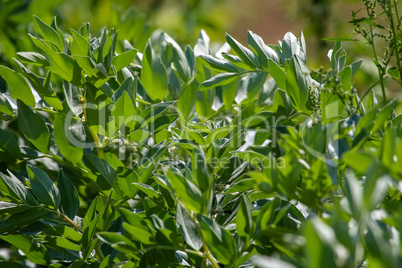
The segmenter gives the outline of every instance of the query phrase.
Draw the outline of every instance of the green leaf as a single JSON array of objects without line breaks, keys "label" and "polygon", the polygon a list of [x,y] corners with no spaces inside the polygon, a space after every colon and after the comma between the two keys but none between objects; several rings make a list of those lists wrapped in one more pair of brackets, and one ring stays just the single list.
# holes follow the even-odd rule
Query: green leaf
[{"label": "green leaf", "polygon": [[61,202],[61,198],[59,190],[54,183],[44,171],[28,164],[27,170],[33,192],[38,199],[38,201],[42,202],[43,204],[51,206],[55,208],[59,208]]},{"label": "green leaf", "polygon": [[163,35],[166,42],[168,42],[173,48],[173,61],[178,73],[183,80],[184,82],[188,82],[190,79],[190,69],[189,64],[185,55],[183,51],[176,41],[173,40],[170,36],[165,33]]},{"label": "green leaf", "polygon": [[8,268],[24,268],[27,267],[19,263],[11,261],[0,261],[0,265],[1,265]]},{"label": "green leaf", "polygon": [[186,209],[181,206],[180,203],[177,203],[176,218],[176,225],[183,237],[185,242],[192,248],[195,250],[199,250],[202,246],[202,240],[201,235],[198,230],[194,223],[191,219],[189,215],[187,213]]},{"label": "green leaf", "polygon": [[208,55],[210,54],[210,49],[209,47],[210,39],[204,30],[201,30],[196,44],[194,50],[195,55],[198,56],[203,54]]},{"label": "green leaf", "polygon": [[356,73],[358,69],[359,70],[361,63],[362,65],[363,60],[360,60],[356,61],[352,63],[349,65],[352,70],[352,75],[351,73],[352,78]]},{"label": "green leaf", "polygon": [[176,103],[178,112],[183,115],[186,120],[189,119],[192,114],[195,110],[195,106],[197,95],[197,87],[194,81],[188,85],[188,86],[184,88],[179,98]]},{"label": "green leaf", "polygon": [[112,105],[111,115],[115,118],[116,126],[119,128],[123,125],[127,126],[131,128],[135,123],[135,117],[136,111],[132,101],[130,97],[127,92],[128,91],[124,91],[121,97],[117,99],[113,106]]},{"label": "green leaf", "polygon": [[41,265],[48,265],[50,262],[50,257],[48,252],[45,247],[41,244],[32,236],[20,234],[21,235],[5,235],[0,237],[2,239],[13,245],[23,252],[28,259],[32,262]]},{"label": "green leaf", "polygon": [[43,153],[47,153],[49,149],[50,141],[50,134],[49,130],[46,125],[41,116],[35,113],[26,105],[20,100],[17,101],[18,107],[18,124],[19,128],[26,138],[37,148]]},{"label": "green leaf", "polygon": [[125,67],[129,66],[135,58],[136,54],[137,56],[137,51],[136,49],[132,49],[113,57],[112,63],[115,67],[117,72],[124,68]]},{"label": "green leaf", "polygon": [[153,101],[160,101],[164,99],[168,92],[168,79],[166,69],[159,57],[152,48],[150,42],[148,42],[145,48],[142,64],[143,64],[141,71],[141,81],[147,93]]},{"label": "green leaf", "polygon": [[146,245],[152,245],[157,243],[157,242],[154,237],[154,235],[150,228],[145,221],[145,220],[135,213],[133,213],[126,209],[120,209],[121,215],[124,221],[123,224],[123,228],[136,240]]},{"label": "green leaf", "polygon": [[81,251],[81,246],[72,242],[64,237],[56,236],[51,236],[48,235],[41,237],[45,242],[44,243],[46,246],[58,249],[63,249],[75,251]]},{"label": "green leaf", "polygon": [[34,52],[18,52],[17,54],[17,58],[22,62],[34,65],[43,66],[47,66],[49,65],[49,61],[48,60],[45,56],[40,53]]},{"label": "green leaf", "polygon": [[397,101],[396,99],[395,99],[390,102],[384,107],[382,108],[376,116],[374,123],[374,125],[372,131],[375,132],[379,129],[384,127],[386,122],[389,120],[390,116],[396,107]]},{"label": "green leaf", "polygon": [[135,131],[134,131],[129,134],[129,139],[139,144],[143,143],[145,140],[151,136],[151,134],[147,131],[140,129]]},{"label": "green leaf", "polygon": [[94,155],[88,154],[87,153],[84,157],[84,163],[85,163],[87,167],[89,167],[94,174],[97,175],[97,184],[100,186],[101,190],[109,190],[113,185],[116,178],[116,173],[114,169],[104,160]]},{"label": "green leaf", "polygon": [[268,70],[268,59],[270,59],[275,62],[275,63],[280,64],[280,60],[277,54],[273,49],[266,45],[261,37],[251,31],[247,31],[247,38],[248,44],[256,55],[258,56],[258,59],[262,66],[264,70]]},{"label": "green leaf", "polygon": [[298,42],[297,38],[290,32],[289,32],[287,33],[286,33],[282,42],[282,52],[285,59],[289,59],[294,55],[298,55],[298,52],[300,48]]},{"label": "green leaf", "polygon": [[321,106],[321,110],[323,122],[323,124],[334,122],[342,118],[345,109],[345,105],[338,95],[333,94],[328,92],[322,92],[320,95]]},{"label": "green leaf", "polygon": [[23,228],[28,226],[36,222],[44,216],[44,215],[48,213],[48,211],[42,209],[37,207],[32,207],[31,209],[15,214],[13,214],[5,220],[0,223],[0,233],[7,233],[9,234],[18,232]]},{"label": "green leaf", "polygon": [[292,57],[289,64],[287,68],[286,85],[286,90],[291,100],[293,105],[300,111],[305,111],[305,105],[307,100],[308,92],[308,86],[309,84],[307,76],[308,74],[306,68],[300,60],[296,57]]},{"label": "green leaf", "polygon": [[13,109],[11,105],[9,100],[1,93],[0,94],[0,112],[8,115],[13,116],[14,114]]},{"label": "green leaf", "polygon": [[105,258],[100,265],[99,268],[105,268],[109,267],[109,266],[111,262],[110,257],[112,256],[110,255],[109,255],[106,257]]},{"label": "green leaf", "polygon": [[198,187],[193,183],[184,177],[170,169],[167,173],[167,177],[170,182],[170,184],[174,191],[178,199],[180,199],[186,207],[186,208],[191,210],[197,213],[202,213],[204,206],[204,201],[202,198],[202,193]]},{"label": "green leaf", "polygon": [[15,202],[19,202],[26,203],[27,201],[27,190],[23,184],[19,179],[14,176],[9,176],[0,172],[0,179],[1,177],[0,186],[0,190],[2,194],[11,200]]},{"label": "green leaf", "polygon": [[223,102],[227,108],[230,108],[233,103],[235,100],[238,93],[241,81],[241,79],[236,79],[234,80],[228,84],[222,86],[222,96]]},{"label": "green leaf", "polygon": [[8,68],[4,66],[0,66],[0,76],[5,80],[7,84],[7,88],[9,92],[11,97],[16,100],[20,100],[26,104],[26,105],[35,106],[35,100],[31,90],[28,84],[24,78],[23,77],[23,76]]},{"label": "green leaf", "polygon": [[240,205],[236,215],[236,226],[237,234],[241,237],[245,238],[246,243],[247,243],[249,239],[253,229],[253,222],[251,217],[252,211],[251,202],[243,195],[241,195],[240,200]]},{"label": "green leaf", "polygon": [[34,20],[35,30],[39,32],[43,38],[53,43],[58,46],[61,51],[65,50],[64,49],[63,41],[60,37],[56,30],[51,27],[42,21],[36,16],[34,16]]},{"label": "green leaf", "polygon": [[71,45],[71,54],[73,55],[86,56],[90,56],[90,45],[87,39],[85,38],[76,31],[72,29],[71,28],[71,33],[74,39]]},{"label": "green leaf", "polygon": [[146,184],[138,183],[134,182],[132,184],[147,195],[151,198],[155,197],[153,196],[157,196],[161,193],[158,192],[150,186]]},{"label": "green leaf", "polygon": [[58,177],[57,186],[59,190],[61,199],[60,206],[61,211],[65,214],[71,219],[75,219],[73,218],[77,215],[80,205],[80,201],[77,189],[74,186],[68,177],[65,176],[63,171],[61,168],[59,171]]},{"label": "green leaf", "polygon": [[266,80],[268,75],[268,73],[264,72],[253,72],[248,75],[241,80],[241,83],[240,87],[242,88],[246,88],[247,90],[247,101],[251,101],[258,96],[258,95],[261,91]]},{"label": "green leaf", "polygon": [[372,89],[368,95],[367,108],[368,112],[369,111],[371,110],[378,105],[378,103],[377,99],[375,95],[375,91],[373,90]]},{"label": "green leaf", "polygon": [[226,53],[227,52],[222,52],[221,54],[223,58],[224,58],[227,60],[232,64],[238,68],[241,69],[254,71],[256,69],[254,68],[249,66],[249,65],[242,61],[240,57]]},{"label": "green leaf", "polygon": [[33,88],[37,91],[44,101],[45,101],[54,108],[58,110],[63,110],[63,108],[62,104],[60,100],[57,96],[54,91],[48,83],[47,85],[47,80],[50,80],[51,72],[48,72],[48,74],[46,78],[40,77],[26,68],[22,63],[17,60],[15,60],[19,66],[26,76],[27,79],[30,83]]},{"label": "green leaf", "polygon": [[314,221],[310,221],[306,224],[304,232],[306,239],[306,249],[307,253],[306,266],[313,268],[318,268],[322,267],[335,268],[339,266],[334,262],[337,260],[337,256],[335,255],[334,248],[336,245],[335,239],[335,235],[332,228],[331,228],[320,220],[316,220]]},{"label": "green leaf", "polygon": [[286,90],[286,74],[282,69],[277,63],[270,59],[268,59],[268,69],[270,74],[275,81],[279,88]]},{"label": "green leaf", "polygon": [[70,83],[63,81],[63,90],[66,102],[73,113],[77,116],[78,116],[83,112],[83,108],[80,101],[80,93],[78,87],[75,86]]},{"label": "green leaf", "polygon": [[126,253],[132,255],[138,250],[135,244],[132,242],[127,238],[121,235],[116,233],[106,232],[98,232],[97,235],[99,239],[108,244],[113,248],[121,252]]},{"label": "green leaf", "polygon": [[82,78],[81,73],[81,69],[75,60],[70,56],[64,53],[56,52],[45,42],[35,37],[31,36],[32,41],[41,49],[45,51],[45,52],[49,58],[50,62],[50,69],[53,73],[58,75],[69,82],[72,82],[74,85],[79,86],[82,84],[81,79]]},{"label": "green leaf", "polygon": [[200,55],[199,58],[202,63],[208,68],[221,72],[238,72],[239,70],[231,63],[226,60],[220,60],[213,57],[209,55]]},{"label": "green leaf", "polygon": [[210,175],[208,169],[206,165],[205,153],[203,151],[193,150],[192,165],[192,174],[194,179],[201,191],[202,192],[207,192],[209,188],[211,182],[210,179]]},{"label": "green leaf", "polygon": [[241,60],[251,67],[256,68],[260,67],[260,64],[257,57],[248,49],[242,45],[236,40],[228,34],[227,33],[225,34],[227,43],[228,43],[235,53],[239,56]]},{"label": "green leaf", "polygon": [[84,145],[85,139],[85,135],[84,128],[81,122],[74,120],[70,114],[65,115],[63,114],[56,114],[54,122],[54,138],[57,145],[61,154],[69,161],[74,164],[81,162],[83,155],[83,148],[80,146]]},{"label": "green leaf", "polygon": [[79,66],[80,67],[81,67],[84,72],[90,77],[96,76],[95,62],[89,57],[88,56],[84,56],[74,55],[74,58]]},{"label": "green leaf", "polygon": [[18,142],[14,136],[10,133],[9,132],[2,129],[0,129],[0,150],[4,151],[6,153],[10,156],[15,160],[21,158],[22,156]]},{"label": "green leaf", "polygon": [[3,201],[0,201],[0,215],[4,215],[5,213],[10,214],[16,214],[31,209],[31,207],[27,205],[23,204],[19,205],[20,204],[11,203]]},{"label": "green leaf", "polygon": [[213,255],[217,260],[223,264],[230,264],[235,256],[236,254],[236,245],[235,241],[233,237],[229,231],[223,228],[217,223],[209,218],[205,217],[201,215],[198,215],[198,219],[203,237],[209,249]]},{"label": "green leaf", "polygon": [[399,70],[395,67],[391,67],[393,68],[389,68],[387,71],[387,75],[388,73],[392,78],[397,79],[399,79],[400,75],[400,74]]},{"label": "green leaf", "polygon": [[198,86],[198,90],[203,91],[219,86],[227,85],[228,84],[237,79],[238,75],[237,73],[221,73],[201,83],[199,87]]}]

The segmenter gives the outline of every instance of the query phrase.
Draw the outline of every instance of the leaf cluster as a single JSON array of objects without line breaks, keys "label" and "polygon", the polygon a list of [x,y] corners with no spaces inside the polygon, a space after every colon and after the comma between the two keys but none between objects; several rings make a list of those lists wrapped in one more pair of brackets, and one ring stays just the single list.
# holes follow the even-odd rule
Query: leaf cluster
[{"label": "leaf cluster", "polygon": [[29,36],[39,51],[17,53],[18,71],[0,65],[0,72],[6,92],[0,95],[0,110],[3,121],[0,131],[0,158],[8,166],[0,175],[0,238],[25,254],[18,259],[52,267],[267,267],[271,264],[283,267],[360,267],[365,262],[374,267],[396,267],[401,263],[399,236],[401,217],[399,180],[402,176],[402,143],[400,127],[401,116],[395,116],[395,101],[380,105],[372,91],[366,104],[362,103],[351,81],[362,61],[346,64],[346,53],[338,41],[329,54],[330,70],[312,73],[306,64],[306,47],[304,38],[287,33],[278,45],[267,45],[255,32],[247,32],[248,46],[244,46],[227,33],[226,42],[215,54],[209,46],[209,37],[202,30],[195,46],[182,47],[166,33],[155,32],[143,49],[136,49],[128,42],[117,38],[118,31],[103,29],[99,37],[90,36],[89,23],[67,33],[60,31],[55,20],[50,26],[35,16],[35,28],[40,36]]}]

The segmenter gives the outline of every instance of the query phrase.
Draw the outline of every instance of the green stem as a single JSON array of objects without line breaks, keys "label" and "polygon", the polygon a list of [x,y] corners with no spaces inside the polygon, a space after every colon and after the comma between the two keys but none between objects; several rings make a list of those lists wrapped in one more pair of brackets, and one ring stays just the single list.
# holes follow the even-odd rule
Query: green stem
[{"label": "green stem", "polygon": [[372,48],[373,54],[374,52],[374,57],[379,76],[381,87],[382,95],[383,99],[382,101],[384,105],[386,104],[387,100],[386,101],[386,96],[384,82],[382,69],[379,62],[374,43],[374,39],[373,28],[370,24],[370,32],[371,40],[369,40],[369,42]]},{"label": "green stem", "polygon": [[[72,220],[66,215],[57,210],[55,210],[45,207],[47,206],[42,206],[42,208],[50,212],[55,213],[62,219],[72,226],[78,232],[82,235],[84,234],[84,232],[81,227]],[[100,245],[98,242],[96,246],[95,245],[95,250],[96,254],[101,262],[104,260],[104,255],[101,250]]]},{"label": "green stem", "polygon": [[[208,247],[203,236],[199,225],[197,221],[188,213],[187,209],[186,208],[186,212],[194,224],[197,230],[200,235],[202,241],[204,252],[203,256],[208,259],[211,263],[212,267],[217,268],[219,268],[219,266],[217,262],[215,260],[210,252]],[[186,207],[184,206],[183,206],[184,208]]]},{"label": "green stem", "polygon": [[[400,76],[401,82],[402,80],[402,71],[398,49],[397,33],[396,32],[394,21],[392,14],[391,8],[390,6],[389,18],[390,22],[390,26],[392,30],[394,42],[394,51],[396,58],[396,62]],[[399,18],[397,5],[395,0],[394,1],[394,5],[397,18],[398,20]],[[400,84],[402,83],[400,82],[399,82]]]},{"label": "green stem", "polygon": [[81,234],[83,234],[84,233],[80,226],[79,226],[72,220],[66,215],[58,211],[57,213],[59,217],[60,217],[67,222],[75,229]]}]

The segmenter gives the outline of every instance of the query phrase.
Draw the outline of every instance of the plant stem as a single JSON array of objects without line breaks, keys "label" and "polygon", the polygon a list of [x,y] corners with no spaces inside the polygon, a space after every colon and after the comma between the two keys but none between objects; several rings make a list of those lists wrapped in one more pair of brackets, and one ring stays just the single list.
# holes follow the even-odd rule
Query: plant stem
[{"label": "plant stem", "polygon": [[[62,213],[59,211],[57,211],[57,215],[68,223],[82,235],[84,234],[84,232],[81,227],[77,225],[77,224],[66,215]],[[94,249],[101,263],[104,259],[104,255],[102,251],[101,250],[100,245],[101,244],[97,243]],[[54,212],[54,210],[50,210],[53,212]]]},{"label": "plant stem", "polygon": [[374,39],[373,28],[370,24],[370,36],[371,40],[369,40],[370,45],[371,45],[374,56],[375,62],[379,75],[383,100],[382,101],[384,105],[385,105],[387,101],[386,100],[385,86],[384,85],[383,73],[379,62],[374,43]]},{"label": "plant stem", "polygon": [[[396,58],[396,62],[398,69],[401,81],[402,81],[402,71],[398,49],[399,48],[398,45],[397,35],[394,22],[394,19],[393,19],[391,7],[390,8],[389,14],[390,26],[391,28],[394,41],[394,47],[395,53],[394,51]],[[395,0],[394,1],[394,5],[397,19],[399,19],[398,10],[397,5]],[[398,82],[401,84],[402,82]]]},{"label": "plant stem", "polygon": [[[211,254],[203,236],[199,225],[197,221],[188,213],[187,209],[186,208],[186,212],[190,218],[193,222],[197,230],[200,235],[202,241],[204,252],[204,257],[206,257],[211,263],[214,268],[219,268],[219,266],[216,262],[212,255]],[[184,206],[183,206],[184,208],[186,207]]]},{"label": "plant stem", "polygon": [[67,222],[75,229],[81,234],[83,234],[84,233],[80,226],[79,226],[66,215],[58,211],[57,213],[59,217],[60,217]]}]

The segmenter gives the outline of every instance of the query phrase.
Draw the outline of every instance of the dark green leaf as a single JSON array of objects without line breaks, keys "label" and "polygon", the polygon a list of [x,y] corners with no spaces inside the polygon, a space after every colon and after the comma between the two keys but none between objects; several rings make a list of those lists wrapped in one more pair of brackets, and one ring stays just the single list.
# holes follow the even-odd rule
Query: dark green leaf
[{"label": "dark green leaf", "polygon": [[89,167],[94,174],[97,175],[97,182],[100,187],[102,190],[106,190],[110,189],[113,185],[116,178],[116,173],[114,169],[104,160],[94,155],[88,154],[84,156],[84,163],[85,163],[87,167]]},{"label": "dark green leaf", "polygon": [[14,176],[11,177],[4,174],[0,172],[0,179],[1,177],[0,186],[0,190],[2,194],[3,195],[7,197],[11,200],[15,202],[19,202],[26,203],[27,201],[27,190],[20,180]]},{"label": "dark green leaf", "polygon": [[44,153],[47,153],[49,148],[50,142],[50,135],[49,130],[46,125],[41,116],[35,113],[26,105],[22,101],[18,100],[18,125],[21,131],[30,142],[37,148]]},{"label": "dark green leaf", "polygon": [[60,207],[62,212],[67,215],[70,219],[74,219],[74,218],[77,214],[80,206],[80,202],[78,192],[68,177],[65,176],[63,171],[61,168],[59,171],[58,177],[57,186],[59,190],[61,199]]},{"label": "dark green leaf", "polygon": [[133,254],[137,251],[137,248],[134,243],[129,240],[129,239],[119,234],[108,232],[100,232],[96,234],[99,238],[99,239],[106,243],[110,245],[115,249],[124,253]]},{"label": "dark green leaf", "polygon": [[32,189],[39,202],[41,202],[46,205],[51,206],[57,209],[60,206],[61,198],[59,190],[53,182],[46,173],[42,170],[28,164],[27,170],[30,180]]},{"label": "dark green leaf", "polygon": [[46,214],[49,212],[45,210],[37,207],[34,207],[30,209],[16,214],[13,214],[5,220],[0,223],[0,233],[7,233],[9,234],[14,233],[19,231],[23,228],[28,226],[34,223],[40,219]]},{"label": "dark green leaf", "polygon": [[14,159],[19,159],[22,157],[18,142],[13,135],[9,133],[9,132],[2,129],[0,129],[0,149],[5,152],[9,155]]}]

